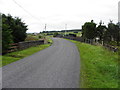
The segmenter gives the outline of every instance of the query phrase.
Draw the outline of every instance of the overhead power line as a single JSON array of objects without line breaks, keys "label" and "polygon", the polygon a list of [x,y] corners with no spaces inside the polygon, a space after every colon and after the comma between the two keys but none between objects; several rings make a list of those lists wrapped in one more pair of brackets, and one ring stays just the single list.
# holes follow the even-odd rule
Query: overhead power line
[{"label": "overhead power line", "polygon": [[38,20],[40,19],[34,16],[22,6],[17,2],[14,0],[12,1],[22,9],[25,11],[23,12],[25,12],[35,19]]}]

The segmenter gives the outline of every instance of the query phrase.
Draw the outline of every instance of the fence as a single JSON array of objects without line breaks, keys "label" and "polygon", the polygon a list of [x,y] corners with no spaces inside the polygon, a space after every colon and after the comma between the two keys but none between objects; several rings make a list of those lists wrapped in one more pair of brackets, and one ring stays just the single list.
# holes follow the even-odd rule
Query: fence
[{"label": "fence", "polygon": [[114,52],[116,52],[120,50],[116,47],[111,45],[105,44],[100,44],[97,40],[93,39],[84,39],[81,37],[73,37],[65,36],[61,38],[71,39],[69,40],[74,40],[86,43],[93,45],[100,45]]},{"label": "fence", "polygon": [[12,52],[19,50],[21,50],[31,47],[39,45],[44,44],[44,40],[41,40],[37,41],[29,41],[16,43],[10,44],[12,46],[8,49],[7,53]]},{"label": "fence", "polygon": [[104,44],[104,47],[114,52],[118,52],[119,50],[117,47],[106,44]]},{"label": "fence", "polygon": [[7,52],[10,53],[8,52],[13,52],[18,50],[18,43],[13,43],[9,45],[12,47],[9,48]]}]

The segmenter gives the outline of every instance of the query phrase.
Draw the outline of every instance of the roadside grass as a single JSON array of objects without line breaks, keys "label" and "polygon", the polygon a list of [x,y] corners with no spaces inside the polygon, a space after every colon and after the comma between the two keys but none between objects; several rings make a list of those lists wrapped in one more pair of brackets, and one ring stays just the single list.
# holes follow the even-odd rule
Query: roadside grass
[{"label": "roadside grass", "polygon": [[39,45],[35,47],[31,47],[27,49],[23,50],[10,53],[7,54],[2,56],[2,64],[0,64],[0,67],[4,66],[11,63],[19,60],[24,58],[25,57],[29,56],[33,54],[46,48],[50,46],[50,44],[46,44],[42,45]]},{"label": "roadside grass", "polygon": [[80,88],[118,88],[118,53],[114,53],[110,51],[105,49],[101,46],[95,46],[83,43],[77,41],[69,40],[74,43],[75,43],[78,48],[78,49],[80,53],[80,59],[81,57],[80,64]]},{"label": "roadside grass", "polygon": [[47,42],[49,42],[51,45],[53,42],[54,41],[50,38],[53,36],[46,36]]}]

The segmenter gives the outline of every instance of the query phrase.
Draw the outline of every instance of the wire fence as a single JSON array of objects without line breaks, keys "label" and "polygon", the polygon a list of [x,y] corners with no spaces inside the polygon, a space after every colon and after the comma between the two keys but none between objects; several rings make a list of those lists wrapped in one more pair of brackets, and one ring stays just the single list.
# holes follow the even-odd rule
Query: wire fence
[{"label": "wire fence", "polygon": [[109,49],[109,50],[114,52],[118,52],[119,50],[118,46],[109,45],[109,44],[101,42],[101,44],[98,40],[94,39],[85,39],[81,37],[73,37],[65,36],[60,38],[66,38],[67,39],[79,41],[85,43],[93,45],[97,45],[102,46],[107,49]]}]

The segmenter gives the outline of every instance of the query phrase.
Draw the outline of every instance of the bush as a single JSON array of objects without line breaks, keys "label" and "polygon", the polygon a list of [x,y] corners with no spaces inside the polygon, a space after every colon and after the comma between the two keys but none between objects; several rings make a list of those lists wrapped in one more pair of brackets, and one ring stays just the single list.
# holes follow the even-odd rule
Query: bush
[{"label": "bush", "polygon": [[5,20],[3,17],[2,24],[3,22],[2,29],[3,27],[2,32],[2,52],[5,53],[6,53],[6,52],[9,48],[11,43],[13,43],[13,39],[11,33],[13,31],[10,30],[8,25],[4,24]]},{"label": "bush", "polygon": [[28,35],[26,39],[24,40],[27,41],[34,41],[39,40],[39,38],[29,35]]},{"label": "bush", "polygon": [[[112,41],[108,44],[115,46],[117,46],[117,41]],[[119,43],[120,45],[120,42]]]},{"label": "bush", "polygon": [[76,37],[76,34],[69,34],[69,36]]},{"label": "bush", "polygon": [[26,27],[25,23],[22,22],[21,19],[16,17],[17,18],[13,18],[11,15],[0,14],[2,17],[2,52],[6,53],[5,52],[9,49],[11,43],[17,43],[25,40],[26,36],[27,26]]},{"label": "bush", "polygon": [[56,37],[58,34],[56,31],[53,35],[53,37]]},{"label": "bush", "polygon": [[[21,19],[17,17],[13,18],[11,15],[7,15],[7,16],[4,14],[2,14],[2,19],[5,21],[2,23],[9,27],[9,30],[10,28],[12,32],[11,32],[13,39],[14,43],[18,43],[19,42],[24,41],[27,35],[26,33],[27,29],[27,25],[26,27],[25,23],[23,23]],[[4,27],[3,26],[3,28],[4,28]]]},{"label": "bush", "polygon": [[39,35],[38,37],[39,39],[43,38],[43,36]]}]

